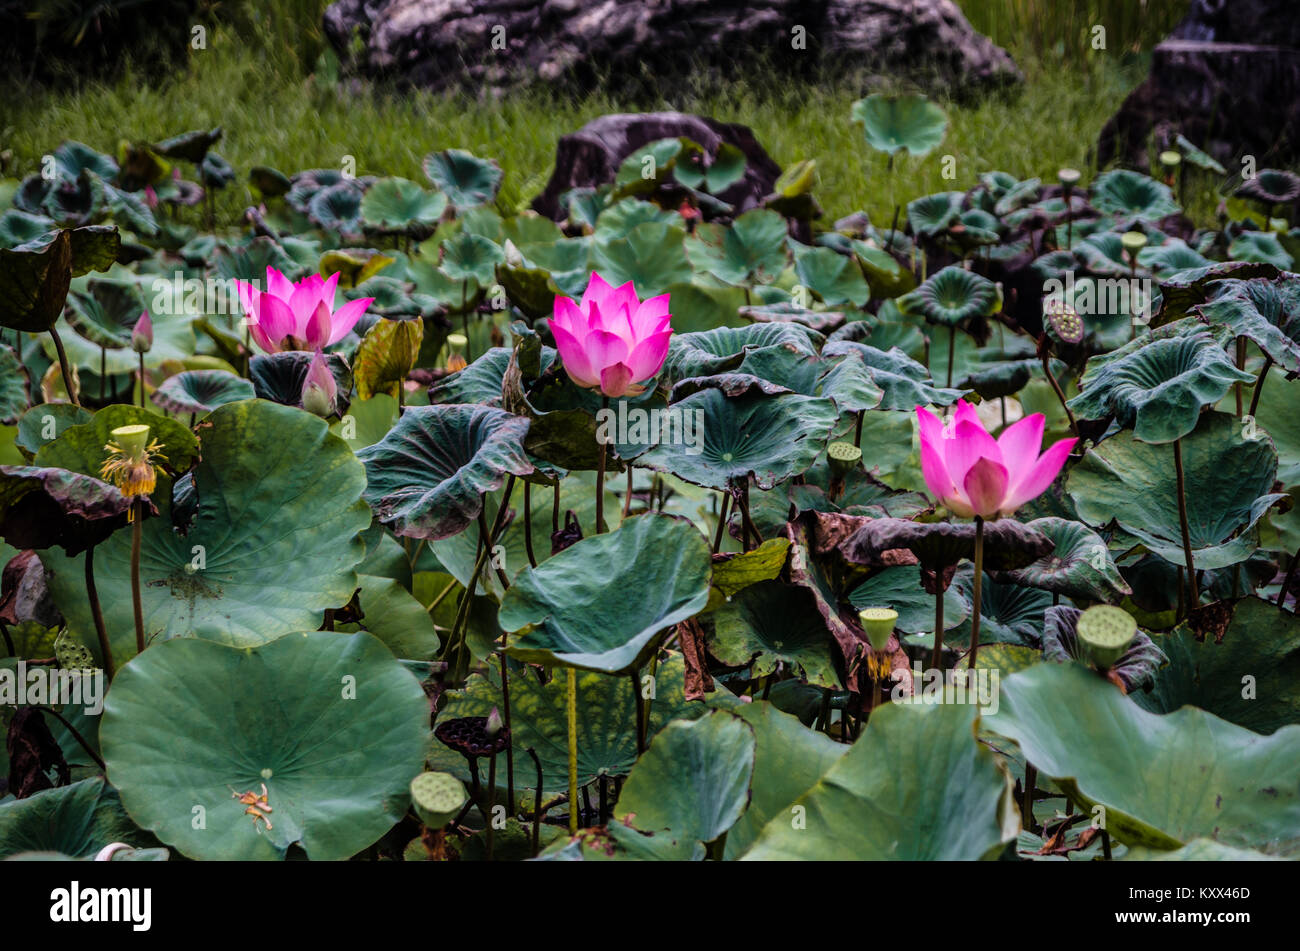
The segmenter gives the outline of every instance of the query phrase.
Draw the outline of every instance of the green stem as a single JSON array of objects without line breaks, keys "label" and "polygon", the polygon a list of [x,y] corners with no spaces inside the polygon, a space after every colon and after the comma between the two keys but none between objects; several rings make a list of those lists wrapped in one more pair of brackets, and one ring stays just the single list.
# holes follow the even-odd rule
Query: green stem
[{"label": "green stem", "polygon": [[[596,491],[595,534],[605,533],[606,529],[603,514],[603,500],[607,453],[607,444],[602,440],[599,449],[599,458],[597,472]],[[609,404],[609,396],[602,396],[602,410],[607,409]]]},{"label": "green stem", "polygon": [[973,672],[977,659],[979,644],[981,611],[984,528],[984,519],[978,514],[975,518],[976,532],[975,537],[974,560],[973,603],[971,619],[971,646],[968,658],[967,669]]},{"label": "green stem", "polygon": [[1266,354],[1264,364],[1255,384],[1251,400],[1249,411],[1249,415],[1253,418],[1256,413],[1263,386],[1273,363],[1272,357]]},{"label": "green stem", "polygon": [[139,353],[139,370],[138,374],[139,392],[140,408],[145,408],[145,376],[144,353]]},{"label": "green stem", "polygon": [[532,527],[531,482],[525,481],[524,486],[524,521],[525,549],[530,566],[536,568],[538,563],[533,549]]},{"label": "green stem", "polygon": [[569,825],[571,835],[577,835],[579,822],[578,783],[577,778],[577,724],[576,701],[576,670],[572,667],[566,667],[567,685],[567,714]]},{"label": "green stem", "polygon": [[[1177,497],[1183,552],[1187,571],[1188,587],[1190,599],[1187,609],[1189,613],[1199,608],[1199,594],[1191,546],[1186,503],[1184,472],[1181,448],[1181,440],[1175,440],[1174,445],[1174,454]],[[1252,404],[1252,415],[1254,409]]]},{"label": "green stem", "polygon": [[110,644],[103,617],[94,576],[93,560],[95,547],[91,545],[86,551],[84,568],[87,597],[103,658],[105,672],[110,684],[115,675],[115,668]]},{"label": "green stem", "polygon": [[55,345],[58,360],[63,381],[71,402],[75,406],[80,406],[79,398],[73,385],[66,353],[61,339],[56,329],[51,325],[49,332]]},{"label": "green stem", "polygon": [[955,351],[955,335],[956,329],[955,325],[950,325],[950,330],[948,350],[947,380],[946,387],[952,388],[954,355]]},{"label": "green stem", "polygon": [[727,511],[730,499],[730,494],[722,491],[720,509],[718,516],[718,523],[714,539],[712,551],[716,554],[719,551],[727,519]]},{"label": "green stem", "polygon": [[536,776],[532,837],[532,853],[534,857],[538,854],[540,843],[540,827],[542,815],[543,781],[543,773],[541,764],[533,746],[526,749],[535,764]]},{"label": "green stem", "polygon": [[931,667],[935,669],[942,669],[942,659],[944,620],[944,610],[943,569],[939,569],[935,575],[936,594],[935,601],[935,628],[934,643],[931,656]]},{"label": "green stem", "polygon": [[144,516],[143,504],[139,502],[131,502],[134,513],[132,535],[131,564],[130,568],[137,654],[142,653],[145,648],[144,626],[140,584],[140,559],[142,536],[142,524]]},{"label": "green stem", "polygon": [[[1236,339],[1236,365],[1238,370],[1243,370],[1247,356],[1246,345],[1246,337],[1239,335]],[[1234,384],[1236,415],[1240,418],[1243,413],[1243,383],[1239,381]]]},{"label": "green stem", "polygon": [[645,735],[644,724],[645,710],[643,706],[638,671],[634,668],[629,675],[631,680],[633,692],[633,701],[635,713],[637,754],[639,756],[645,752]]}]

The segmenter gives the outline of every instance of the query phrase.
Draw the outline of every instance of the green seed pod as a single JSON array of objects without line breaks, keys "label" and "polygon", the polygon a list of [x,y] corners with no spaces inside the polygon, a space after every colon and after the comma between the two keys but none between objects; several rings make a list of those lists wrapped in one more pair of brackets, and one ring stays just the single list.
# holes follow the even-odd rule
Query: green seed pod
[{"label": "green seed pod", "polygon": [[1077,627],[1077,634],[1079,641],[1094,664],[1101,669],[1107,669],[1115,664],[1129,648],[1137,633],[1137,624],[1134,618],[1121,608],[1108,605],[1098,605],[1088,609],[1080,616]]},{"label": "green seed pod", "polygon": [[1121,241],[1123,248],[1131,254],[1135,254],[1147,245],[1148,239],[1144,233],[1137,231],[1127,231],[1121,237]]},{"label": "green seed pod", "polygon": [[1061,184],[1068,188],[1077,184],[1081,177],[1081,173],[1078,170],[1070,168],[1063,168],[1058,171],[1058,179]]},{"label": "green seed pod", "polygon": [[411,781],[410,790],[417,815],[426,826],[433,829],[442,828],[458,814],[468,798],[464,785],[456,777],[444,772],[423,772]]},{"label": "green seed pod", "polygon": [[881,651],[885,649],[899,615],[895,610],[888,608],[872,607],[861,610],[859,616],[868,636],[872,649],[876,651]]},{"label": "green seed pod", "polygon": [[832,478],[843,479],[858,465],[862,457],[861,449],[849,442],[837,441],[829,444],[827,448],[827,458]]},{"label": "green seed pod", "polygon": [[1162,165],[1171,170],[1178,167],[1181,163],[1182,159],[1181,155],[1175,151],[1164,151],[1159,154],[1159,159]]}]

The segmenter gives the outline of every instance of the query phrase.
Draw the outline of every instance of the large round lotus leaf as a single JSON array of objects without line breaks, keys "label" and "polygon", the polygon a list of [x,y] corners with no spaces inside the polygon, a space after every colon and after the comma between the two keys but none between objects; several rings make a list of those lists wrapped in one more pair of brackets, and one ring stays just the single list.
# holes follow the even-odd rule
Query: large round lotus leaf
[{"label": "large round lotus leaf", "polygon": [[[365,633],[313,632],[287,635],[253,648],[234,648],[202,640],[180,639],[155,645],[120,669],[106,700],[100,737],[109,776],[133,819],[191,858],[226,860],[282,859],[293,845],[317,861],[347,859],[386,833],[407,811],[410,778],[421,771],[427,743],[428,702],[419,684],[377,639]],[[234,796],[251,792],[259,795],[266,784],[269,830]],[[201,807],[205,822],[195,823],[196,807]]]},{"label": "large round lotus leaf", "polygon": [[132,330],[145,308],[143,300],[132,284],[110,280],[89,280],[84,291],[70,293],[67,303],[66,318],[69,324],[91,343],[110,349],[116,349],[131,346]]},{"label": "large round lotus leaf", "polygon": [[638,458],[636,464],[671,473],[698,486],[721,489],[745,483],[751,476],[760,489],[769,489],[812,466],[839,415],[834,404],[828,400],[793,394],[766,396],[753,391],[730,398],[718,389],[707,387],[671,405],[670,409],[696,420],[695,433],[703,433],[699,453],[692,453],[694,447],[668,442],[656,444]]},{"label": "large round lotus leaf", "polygon": [[22,852],[55,852],[75,858],[90,858],[105,846],[115,842],[124,842],[139,847],[156,846],[156,840],[133,823],[122,807],[117,791],[99,777],[40,792],[25,799],[12,799],[0,805],[0,858],[8,858]]},{"label": "large round lotus leaf", "polygon": [[27,410],[29,401],[28,388],[28,374],[11,348],[0,344],[0,423],[8,425],[15,423]]},{"label": "large round lotus leaf", "polygon": [[1133,429],[1137,438],[1148,443],[1168,443],[1186,436],[1195,428],[1203,407],[1217,403],[1236,382],[1251,383],[1255,377],[1236,368],[1212,335],[1191,321],[1144,335],[1110,353],[1090,358],[1082,378],[1080,395],[1068,402],[1075,415],[1089,420],[1113,415],[1121,427]]},{"label": "large round lotus leaf", "polygon": [[947,116],[941,108],[921,95],[890,96],[875,94],[853,103],[852,120],[862,123],[868,144],[874,149],[893,155],[904,148],[913,156],[925,156],[942,142],[947,128]]},{"label": "large round lotus leaf", "polygon": [[1103,602],[1113,602],[1133,593],[1121,575],[1104,540],[1083,523],[1055,517],[1045,517],[1028,522],[1028,526],[1051,540],[1055,547],[1051,553],[1023,568],[998,574],[998,580],[1024,586],[1038,588],[1072,598]]},{"label": "large round lotus leaf", "polygon": [[1229,246],[1229,255],[1233,260],[1240,261],[1271,264],[1282,270],[1288,270],[1294,265],[1294,258],[1283,245],[1278,236],[1271,232],[1247,231],[1236,237]]},{"label": "large round lotus leaf", "polygon": [[318,190],[308,202],[308,216],[323,229],[348,234],[358,234],[362,229],[361,210],[362,190],[355,181],[344,181]]},{"label": "large round lotus leaf", "polygon": [[817,247],[799,251],[795,257],[795,272],[801,286],[805,287],[824,303],[831,307],[849,305],[864,307],[870,295],[869,289],[855,258],[824,247]]},{"label": "large round lotus leaf", "polygon": [[11,207],[0,216],[0,245],[12,248],[43,237],[57,227],[53,220],[41,214],[34,214]]},{"label": "large round lotus leaf", "polygon": [[1107,278],[1128,278],[1132,272],[1132,267],[1124,248],[1121,235],[1112,231],[1107,231],[1089,235],[1076,245],[1073,250],[1075,256],[1083,265],[1083,269],[1096,277]]},{"label": "large round lotus leaf", "polygon": [[1178,272],[1160,282],[1161,307],[1153,319],[1153,327],[1176,321],[1186,316],[1192,307],[1206,302],[1213,293],[1232,281],[1259,278],[1270,280],[1280,277],[1278,269],[1270,264],[1247,262],[1218,262],[1200,268]]},{"label": "large round lotus leaf", "polygon": [[728,833],[725,856],[729,859],[738,857],[747,851],[764,826],[774,818],[791,816],[790,806],[814,785],[849,748],[822,733],[810,730],[794,717],[777,709],[771,702],[740,703],[730,710],[753,728],[756,742],[750,805]]},{"label": "large round lotus leaf", "polygon": [[737,327],[722,327],[694,333],[675,334],[671,339],[663,371],[664,380],[674,382],[683,379],[740,370],[744,361],[750,356],[768,350],[784,351],[792,362],[816,356],[820,336],[798,325],[787,323],[761,323]]},{"label": "large round lotus leaf", "polygon": [[[258,398],[288,406],[297,406],[301,404],[303,386],[310,368],[312,354],[304,351],[288,351],[272,354],[261,354],[251,357],[249,375]],[[345,397],[352,391],[352,371],[341,354],[325,353],[324,357],[326,364],[334,378],[341,403],[345,403]]]},{"label": "large round lotus leaf", "polygon": [[1280,366],[1291,372],[1300,372],[1300,275],[1287,274],[1271,282],[1262,279],[1224,281],[1212,302],[1196,307],[1196,312],[1212,324],[1225,326],[1234,337],[1246,337],[1253,341]]},{"label": "large round lotus leaf", "polygon": [[500,488],[509,474],[526,475],[535,470],[522,445],[529,428],[528,419],[487,407],[456,404],[409,408],[382,440],[357,454],[365,464],[368,481],[365,496],[376,516],[400,536],[437,539],[456,534],[476,519],[482,507],[482,493]]},{"label": "large round lotus leaf", "polygon": [[71,277],[72,253],[70,231],[60,230],[40,240],[16,249],[0,248],[0,326],[19,331],[38,333],[46,332],[54,325],[63,309]]},{"label": "large round lotus leaf", "polygon": [[1165,716],[1146,712],[1098,674],[1078,664],[1040,664],[1002,680],[998,712],[983,720],[989,730],[1017,741],[1025,756],[1085,811],[1102,804],[1109,833],[1128,845],[1175,849],[1198,837],[1212,838],[1224,845],[1286,855],[1300,851],[1300,726],[1288,725],[1267,738],[1190,706]]},{"label": "large round lotus leaf", "polygon": [[502,170],[494,160],[480,159],[466,151],[455,148],[429,154],[423,161],[423,170],[433,184],[438,187],[457,210],[472,208],[492,201],[500,187],[503,176]]},{"label": "large round lotus leaf", "polygon": [[[1206,413],[1196,431],[1182,441],[1188,527],[1194,563],[1197,569],[1223,568],[1247,559],[1258,545],[1255,525],[1272,504],[1284,496],[1271,493],[1277,468],[1277,454],[1269,437],[1247,438],[1239,421],[1224,413]],[[1065,485],[1082,521],[1101,527],[1114,522],[1174,565],[1184,565],[1172,446],[1143,443],[1129,433],[1119,433],[1096,446],[1071,471]]]},{"label": "large round lotus leaf", "polygon": [[1009,778],[999,768],[992,753],[974,738],[975,704],[916,705],[891,702],[875,709],[863,734],[811,789],[794,801],[806,823],[792,823],[789,808],[773,816],[743,858],[747,860],[973,860],[992,857],[1016,834],[1017,822]]},{"label": "large round lotus leaf", "polygon": [[24,413],[18,422],[15,444],[29,462],[45,444],[54,440],[72,426],[88,422],[92,419],[94,414],[85,408],[69,403],[40,403]]},{"label": "large round lotus leaf", "polygon": [[933,237],[946,231],[959,218],[965,196],[965,192],[940,192],[916,199],[908,203],[906,213],[914,234],[923,237]]},{"label": "large round lotus leaf", "polygon": [[953,326],[972,318],[988,316],[996,311],[1001,303],[998,289],[991,280],[952,264],[931,276],[919,287],[897,299],[898,310],[905,316],[921,316],[929,323]]},{"label": "large round lotus leaf", "polygon": [[1103,213],[1145,221],[1155,221],[1179,212],[1179,208],[1169,187],[1145,175],[1130,170],[1120,169],[1106,172],[1098,176],[1092,186],[1092,204]]},{"label": "large round lotus leaf", "polygon": [[1164,714],[1188,704],[1258,733],[1271,733],[1288,724],[1300,723],[1300,618],[1260,598],[1249,597],[1235,605],[1220,639],[1214,631],[1200,635],[1186,622],[1156,641],[1168,656],[1168,664],[1157,672],[1153,691],[1136,694],[1135,701],[1148,710]]},{"label": "large round lotus leaf", "polygon": [[[493,347],[463,369],[440,380],[430,387],[429,400],[431,404],[476,403],[491,406],[501,406],[503,380],[511,359],[512,350],[502,347]],[[546,370],[554,361],[557,354],[554,348],[543,346],[541,353],[541,369]]]},{"label": "large round lotus leaf", "polygon": [[[185,536],[172,529],[167,499],[154,496],[163,517],[148,519],[143,526],[141,580],[146,640],[192,635],[240,645],[256,645],[287,630],[318,627],[324,610],[345,604],[357,587],[354,569],[365,553],[357,534],[370,525],[369,511],[360,498],[365,482],[365,471],[342,440],[330,434],[324,421],[305,412],[254,399],[220,407],[209,416],[202,432],[202,458],[193,475],[197,501]],[[132,656],[134,645],[130,571],[131,532],[119,532],[95,550],[95,571],[107,628],[113,638],[115,655]],[[56,601],[77,631],[94,631],[84,594],[81,562],[48,552],[42,554]]]},{"label": "large round lotus leaf", "polygon": [[67,428],[54,440],[43,445],[37,452],[34,461],[37,466],[63,468],[100,478],[102,464],[108,455],[104,447],[112,438],[112,431],[122,426],[144,424],[150,427],[150,442],[157,441],[166,460],[162,465],[171,472],[182,473],[189,470],[200,455],[198,439],[185,425],[136,406],[114,404],[97,411],[89,422]]},{"label": "large round lotus leaf", "polygon": [[[1158,668],[1169,659],[1146,632],[1139,630],[1129,646],[1117,660],[1109,665],[1108,673],[1122,682],[1127,692],[1136,696],[1141,704],[1146,695],[1143,691],[1152,681]],[[1042,648],[1043,660],[1062,662],[1076,661],[1091,665],[1092,659],[1088,647],[1080,642],[1078,635],[1078,622],[1084,612],[1077,608],[1061,605],[1046,609]]]},{"label": "large round lotus leaf", "polygon": [[361,204],[361,216],[366,225],[383,230],[403,230],[418,226],[434,226],[445,210],[448,203],[446,195],[440,192],[427,192],[416,183],[402,178],[383,178],[376,182],[366,191]]},{"label": "large round lotus leaf", "polygon": [[708,273],[729,284],[767,283],[776,279],[786,265],[787,224],[780,214],[764,209],[754,209],[738,217],[730,227],[709,223],[699,224],[685,243],[686,254],[696,270]]},{"label": "large round lotus leaf", "polygon": [[[637,760],[635,695],[630,678],[579,670],[576,675],[578,719],[578,781],[584,786],[602,775],[625,776]],[[530,763],[522,768],[519,752],[533,747],[542,766],[542,784],[547,795],[567,790],[567,677],[561,672],[543,686],[535,676],[514,674],[510,683],[513,745],[516,751],[516,786],[532,790],[536,785],[536,774]],[[739,705],[727,691],[719,691],[708,703],[684,699],[684,662],[678,654],[657,666],[646,734],[651,738],[670,721],[700,717],[719,704]],[[445,692],[439,714],[439,721],[472,716],[486,716],[503,704],[497,672],[494,668],[488,676],[474,675],[464,689]],[[467,779],[471,778],[465,759],[434,739],[433,765]],[[478,763],[482,782],[488,778],[488,763]]]},{"label": "large round lotus leaf", "polygon": [[646,222],[630,230],[625,237],[618,237],[598,231],[593,245],[592,266],[612,286],[620,286],[631,280],[640,299],[665,293],[672,284],[690,282],[693,273],[684,245],[685,232],[682,228],[662,222]]},{"label": "large round lotus leaf", "polygon": [[[1262,391],[1256,411],[1257,427],[1266,431],[1275,444],[1279,458],[1277,478],[1283,487],[1289,488],[1300,485],[1300,414],[1294,411],[1300,396],[1300,383],[1287,380],[1284,371],[1272,369]],[[1230,394],[1220,405],[1220,409],[1230,412],[1234,409]]]},{"label": "large round lotus leaf", "polygon": [[58,545],[71,556],[103,541],[125,524],[130,501],[114,486],[88,475],[59,468],[43,468],[23,466],[0,466],[0,536],[18,549],[43,549]]},{"label": "large round lotus leaf", "polygon": [[669,832],[685,840],[710,843],[729,830],[749,805],[756,750],[755,731],[746,721],[725,711],[716,711],[692,721],[675,721],[660,731],[631,772],[621,790],[614,816],[640,831],[654,833]]},{"label": "large round lotus leaf", "polygon": [[744,588],[714,613],[714,635],[708,639],[710,653],[728,666],[743,667],[752,664],[751,677],[772,675],[780,661],[803,680],[831,689],[842,689],[834,666],[833,643],[808,589],[775,581],[765,581]]},{"label": "large round lotus leaf", "polygon": [[[435,631],[433,620],[424,606],[399,581],[392,578],[369,575],[359,572],[358,576],[360,608],[364,616],[359,624],[338,624],[335,629],[341,631],[365,630],[377,638],[399,658],[423,661],[433,660],[441,644]],[[398,545],[396,554],[404,560],[406,555]]]},{"label": "large round lotus leaf", "polygon": [[220,406],[255,397],[255,390],[252,383],[228,371],[214,369],[185,371],[168,378],[152,396],[153,401],[165,410],[172,413],[207,413]]},{"label": "large round lotus leaf", "polygon": [[1260,201],[1269,206],[1295,202],[1300,196],[1300,176],[1286,170],[1262,169],[1254,176],[1245,180],[1237,189],[1238,194]]},{"label": "large round lotus leaf", "polygon": [[458,282],[474,281],[481,286],[490,285],[494,280],[496,266],[506,260],[504,249],[488,238],[464,230],[442,244],[441,270],[451,281]]},{"label": "large round lotus leaf", "polygon": [[1173,239],[1162,245],[1143,248],[1138,255],[1138,267],[1150,270],[1158,278],[1167,277],[1178,272],[1207,266],[1213,263],[1180,240]]},{"label": "large round lotus leaf", "polygon": [[[986,572],[982,583],[980,644],[1003,643],[1017,645],[1038,646],[1042,639],[1045,612],[1052,604],[1052,596],[1039,589],[995,582]],[[958,571],[952,586],[959,588],[965,597],[973,602],[973,572],[966,566]],[[946,641],[956,645],[969,645],[972,624],[968,618]]]},{"label": "large round lotus leaf", "polygon": [[570,666],[617,674],[637,668],[662,631],[700,612],[707,603],[711,570],[708,542],[691,523],[683,519],[654,513],[626,520],[612,532],[585,538],[539,565],[521,572],[502,600],[497,620],[503,630],[517,633],[509,642],[509,654],[527,662]]},{"label": "large round lotus leaf", "polygon": [[[884,607],[897,611],[899,616],[895,624],[895,629],[911,634],[934,631],[935,625],[935,596],[926,592],[921,586],[918,569],[914,566],[900,566],[881,569],[849,593],[849,602],[858,610],[870,607]],[[970,616],[971,605],[954,586],[949,586],[944,593],[944,630],[957,627]]]},{"label": "large round lotus leaf", "polygon": [[1282,857],[1265,855],[1257,851],[1246,849],[1239,849],[1223,845],[1209,838],[1196,838],[1181,848],[1169,851],[1139,847],[1130,848],[1118,859],[1126,861],[1193,861],[1202,863],[1212,861],[1230,862],[1251,861],[1288,861]]},{"label": "large round lotus leaf", "polygon": [[883,395],[877,409],[911,413],[917,405],[947,406],[962,396],[963,390],[938,387],[932,383],[929,370],[896,347],[886,351],[864,344],[846,340],[835,340],[827,343],[822,352],[823,358],[828,359],[841,355],[856,354],[861,357],[871,376],[873,383],[882,390]]}]

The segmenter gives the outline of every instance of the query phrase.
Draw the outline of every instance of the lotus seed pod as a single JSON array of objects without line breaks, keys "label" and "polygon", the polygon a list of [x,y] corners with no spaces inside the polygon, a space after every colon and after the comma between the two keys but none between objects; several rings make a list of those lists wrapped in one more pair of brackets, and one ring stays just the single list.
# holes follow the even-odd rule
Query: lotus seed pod
[{"label": "lotus seed pod", "polygon": [[150,426],[143,424],[134,424],[116,428],[111,431],[111,436],[121,450],[123,454],[134,461],[142,459],[145,455],[150,431]]},{"label": "lotus seed pod", "polygon": [[1077,170],[1072,168],[1063,168],[1058,171],[1058,179],[1063,186],[1069,188],[1078,183],[1081,177],[1081,173]]},{"label": "lotus seed pod", "polygon": [[1083,340],[1085,333],[1085,328],[1082,320],[1072,306],[1063,302],[1059,302],[1054,306],[1045,307],[1046,326],[1052,336],[1067,344],[1076,345]]},{"label": "lotus seed pod", "polygon": [[1136,231],[1127,231],[1121,237],[1121,241],[1123,248],[1131,254],[1135,254],[1147,245],[1147,238],[1144,233]]},{"label": "lotus seed pod", "polygon": [[859,616],[874,651],[883,651],[886,647],[899,615],[895,610],[888,608],[872,607],[861,610]]},{"label": "lotus seed pod", "polygon": [[452,333],[447,336],[446,340],[446,344],[455,351],[463,348],[468,344],[467,336],[459,333]]},{"label": "lotus seed pod", "polygon": [[1108,605],[1098,605],[1088,609],[1080,616],[1077,627],[1078,638],[1093,663],[1100,668],[1107,669],[1114,665],[1125,653],[1136,636],[1137,624],[1133,617],[1121,608]]},{"label": "lotus seed pod", "polygon": [[468,798],[464,785],[456,777],[444,772],[423,772],[411,781],[410,791],[415,809],[422,822],[430,828],[442,828],[458,814]]},{"label": "lotus seed pod", "polygon": [[856,467],[862,458],[862,452],[860,448],[848,442],[838,441],[827,445],[827,458],[832,477],[838,479],[843,479]]},{"label": "lotus seed pod", "polygon": [[1177,168],[1181,163],[1182,157],[1177,151],[1164,151],[1160,153],[1159,159],[1162,165],[1170,169]]}]

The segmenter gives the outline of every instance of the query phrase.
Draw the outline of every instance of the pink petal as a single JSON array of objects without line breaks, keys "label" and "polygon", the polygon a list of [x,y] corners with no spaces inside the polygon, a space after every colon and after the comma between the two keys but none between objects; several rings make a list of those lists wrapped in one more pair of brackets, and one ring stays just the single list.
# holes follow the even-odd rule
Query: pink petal
[{"label": "pink petal", "polygon": [[938,503],[944,504],[955,495],[955,486],[947,470],[942,446],[943,432],[943,425],[938,418],[922,407],[917,406],[916,410],[920,431],[920,447],[922,474],[928,489]]},{"label": "pink petal", "polygon": [[599,370],[627,360],[630,351],[626,341],[616,334],[600,330],[593,330],[584,342],[584,347],[591,365],[595,369]]},{"label": "pink petal", "polygon": [[291,298],[294,291],[294,284],[290,281],[279,271],[268,265],[267,270],[266,291],[272,295],[287,302]]},{"label": "pink petal", "polygon": [[619,397],[627,395],[634,378],[632,370],[625,364],[621,362],[617,362],[604,368],[601,373],[601,391],[608,397]]},{"label": "pink petal", "polygon": [[1003,507],[1003,514],[1010,515],[1020,506],[1037,497],[1051,485],[1060,471],[1077,440],[1076,438],[1066,438],[1055,443],[1039,457],[1032,467],[1010,489]]},{"label": "pink petal", "polygon": [[261,292],[250,283],[236,279],[235,283],[241,305],[250,324],[256,322],[257,304]]},{"label": "pink petal", "polygon": [[265,333],[259,323],[249,323],[250,338],[256,343],[260,349],[269,354],[280,352],[280,348],[276,341],[272,341]]},{"label": "pink petal", "polygon": [[1044,414],[1036,413],[1019,420],[1004,430],[997,440],[1003,461],[1007,468],[1012,485],[1019,481],[1032,468],[1040,453],[1045,420]]},{"label": "pink petal", "polygon": [[954,427],[952,436],[942,440],[945,462],[948,473],[957,486],[964,486],[966,475],[980,458],[987,458],[1002,466],[1003,462],[1000,450],[996,442],[980,424],[961,419]]},{"label": "pink petal", "polygon": [[258,321],[257,325],[265,335],[268,340],[273,342],[278,350],[284,337],[296,333],[295,319],[293,312],[285,301],[270,294],[262,294],[259,299]]},{"label": "pink petal", "polygon": [[[288,303],[294,315],[295,336],[306,338],[309,324],[315,315],[318,307],[322,303],[319,282],[309,277],[296,285]],[[327,303],[327,317],[329,308]]]},{"label": "pink petal", "polygon": [[313,313],[307,321],[303,331],[303,339],[309,349],[318,351],[326,345],[330,338],[331,324],[329,307],[323,300],[318,302]]},{"label": "pink petal", "polygon": [[663,329],[662,324],[672,317],[669,312],[669,294],[663,294],[646,300],[638,305],[632,315],[631,322],[635,333],[642,338]]},{"label": "pink petal", "polygon": [[1006,493],[1008,474],[1005,466],[986,457],[983,457],[976,461],[964,478],[963,487],[974,513],[985,518],[996,518],[1003,506]]},{"label": "pink petal", "polygon": [[333,313],[331,317],[331,328],[328,344],[333,344],[344,338],[353,328],[375,298],[369,297],[349,301]]},{"label": "pink petal", "polygon": [[954,422],[954,426],[964,421],[971,422],[983,428],[983,425],[974,406],[963,399],[957,401],[955,409]]},{"label": "pink petal", "polygon": [[600,382],[599,374],[593,367],[586,351],[582,344],[568,329],[553,321],[550,328],[565,370],[570,377],[577,385],[588,388],[598,386]]},{"label": "pink petal", "polygon": [[556,296],[551,325],[560,324],[573,335],[585,335],[589,329],[587,317],[583,310],[570,298],[562,296]]},{"label": "pink petal", "polygon": [[612,293],[613,289],[599,274],[593,271],[588,285],[581,300],[581,309],[586,312],[592,303],[601,303]]},{"label": "pink petal", "polygon": [[645,338],[633,348],[626,362],[632,372],[634,380],[639,381],[650,379],[658,373],[666,358],[672,331],[669,329]]}]

